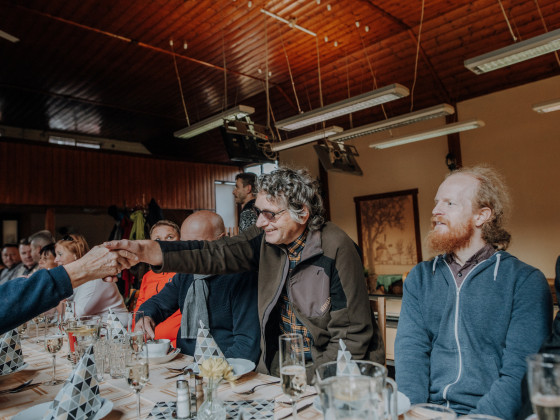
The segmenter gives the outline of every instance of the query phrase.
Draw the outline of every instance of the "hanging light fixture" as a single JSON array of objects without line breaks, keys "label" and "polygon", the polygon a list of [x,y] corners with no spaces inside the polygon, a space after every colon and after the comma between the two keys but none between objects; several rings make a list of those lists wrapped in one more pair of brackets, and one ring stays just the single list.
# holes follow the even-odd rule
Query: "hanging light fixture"
[{"label": "hanging light fixture", "polygon": [[387,148],[424,140],[451,134],[483,127],[486,124],[480,120],[468,120],[470,121],[452,123],[441,127],[427,130],[399,137],[393,138],[389,140],[377,143],[370,144],[369,147],[376,149],[383,149]]},{"label": "hanging light fixture", "polygon": [[560,110],[560,99],[556,99],[550,101],[539,103],[532,106],[532,108],[535,112],[542,113],[547,113]]},{"label": "hanging light fixture", "polygon": [[464,61],[465,67],[477,74],[485,73],[534,58],[560,49],[560,29],[558,29],[539,36],[487,53]]},{"label": "hanging light fixture", "polygon": [[399,84],[394,84],[353,97],[310,111],[279,121],[275,124],[278,129],[292,131],[311,125],[378,105],[407,96],[410,92],[407,88]]},{"label": "hanging light fixture", "polygon": [[331,135],[342,132],[343,128],[336,126],[333,126],[313,132],[309,133],[287,140],[271,144],[271,150],[276,152],[290,148],[299,146],[321,139],[328,137]]},{"label": "hanging light fixture", "polygon": [[443,116],[451,115],[455,113],[454,107],[448,104],[441,104],[432,107],[398,116],[342,132],[329,137],[329,140],[334,141],[344,141],[374,133],[391,129],[425,120]]},{"label": "hanging light fixture", "polygon": [[243,105],[239,105],[221,113],[205,119],[181,130],[174,132],[175,137],[188,139],[223,125],[225,121],[231,121],[245,117],[254,113],[255,109],[252,107]]}]

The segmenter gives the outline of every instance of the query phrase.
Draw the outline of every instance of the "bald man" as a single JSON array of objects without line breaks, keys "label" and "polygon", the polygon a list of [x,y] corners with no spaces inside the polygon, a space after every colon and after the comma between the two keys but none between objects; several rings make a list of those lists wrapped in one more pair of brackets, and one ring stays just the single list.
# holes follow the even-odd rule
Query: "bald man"
[{"label": "bald man", "polygon": [[[209,329],[226,358],[244,358],[257,363],[260,351],[260,332],[257,308],[257,275],[251,272],[224,275],[176,274],[171,281],[158,293],[142,304],[139,310],[144,312],[144,318],[137,320],[136,329],[144,329],[150,338],[154,338],[154,328],[174,313],[178,309],[182,311],[181,326],[177,334],[177,345],[183,354],[194,355],[196,337],[200,319]],[[199,211],[186,218],[181,227],[181,240],[212,241],[226,235],[223,219],[217,214],[210,211]]]}]

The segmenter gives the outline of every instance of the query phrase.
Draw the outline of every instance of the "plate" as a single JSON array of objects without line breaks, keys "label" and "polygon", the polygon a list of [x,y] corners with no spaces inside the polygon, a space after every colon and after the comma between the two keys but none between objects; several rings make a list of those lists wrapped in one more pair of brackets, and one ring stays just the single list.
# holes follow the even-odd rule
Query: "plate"
[{"label": "plate", "polygon": [[[406,395],[399,391],[397,391],[397,413],[399,416],[404,414],[405,412],[409,410],[411,406],[409,398]],[[321,404],[319,395],[314,400],[313,404],[313,408],[320,412],[322,412]]]},{"label": "plate", "polygon": [[237,358],[226,358],[227,362],[232,366],[234,375],[239,377],[252,371],[255,369],[255,363],[249,360]]},{"label": "plate", "polygon": [[6,376],[20,371],[28,367],[27,363],[24,362],[21,366],[17,368],[17,369],[5,374],[0,375],[1,376]]},{"label": "plate", "polygon": [[[50,402],[40,404],[36,405],[24,410],[12,417],[12,420],[39,420],[43,418],[49,406]],[[92,420],[97,420],[101,419],[106,416],[110,413],[113,407],[113,403],[109,400],[101,397],[102,402],[102,406],[93,418]]]},{"label": "plate", "polygon": [[180,353],[180,349],[179,348],[175,348],[165,356],[153,357],[149,357],[148,360],[150,364],[161,364],[166,363],[172,360]]}]

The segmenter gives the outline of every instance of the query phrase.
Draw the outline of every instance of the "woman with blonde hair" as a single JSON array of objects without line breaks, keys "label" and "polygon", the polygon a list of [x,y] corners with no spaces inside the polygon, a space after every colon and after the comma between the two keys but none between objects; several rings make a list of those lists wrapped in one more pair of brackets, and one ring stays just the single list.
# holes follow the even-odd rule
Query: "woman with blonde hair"
[{"label": "woman with blonde hair", "polygon": [[[105,319],[110,309],[116,312],[127,312],[127,309],[115,283],[105,282],[101,279],[96,279],[82,285],[74,289],[73,297],[69,299],[74,300],[76,316],[93,315],[99,315]],[[89,247],[84,237],[78,234],[65,235],[67,236],[55,243],[55,262],[60,266],[79,259],[89,251]]]}]

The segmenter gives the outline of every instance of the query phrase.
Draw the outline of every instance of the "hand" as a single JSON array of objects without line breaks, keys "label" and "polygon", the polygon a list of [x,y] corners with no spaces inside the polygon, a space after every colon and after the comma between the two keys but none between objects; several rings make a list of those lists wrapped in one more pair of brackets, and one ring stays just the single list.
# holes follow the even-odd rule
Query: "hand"
[{"label": "hand", "polygon": [[144,262],[154,266],[158,266],[163,264],[163,255],[160,246],[156,241],[148,240],[139,240],[135,241],[125,240],[120,240],[116,241],[106,242],[102,245],[111,250],[120,250],[128,253],[132,257],[137,257],[133,260],[129,262],[133,265],[139,262]]},{"label": "hand", "polygon": [[149,316],[145,316],[141,318],[139,318],[136,322],[134,331],[142,331],[142,330],[146,332],[146,336],[150,339],[154,339],[155,335],[155,324],[154,320],[150,317]]}]

